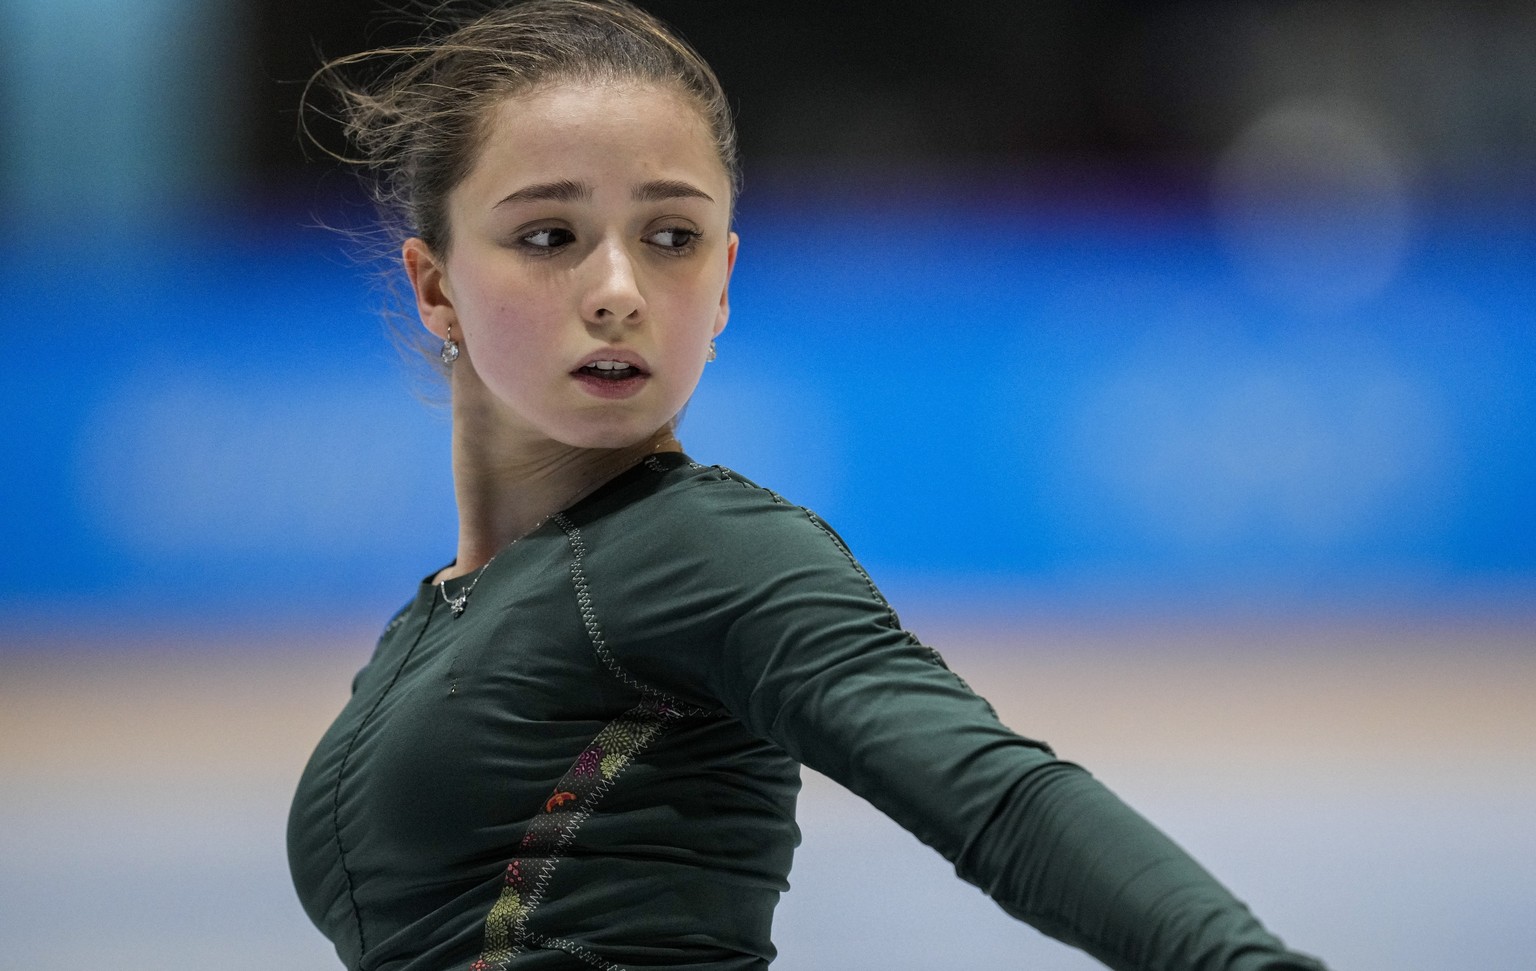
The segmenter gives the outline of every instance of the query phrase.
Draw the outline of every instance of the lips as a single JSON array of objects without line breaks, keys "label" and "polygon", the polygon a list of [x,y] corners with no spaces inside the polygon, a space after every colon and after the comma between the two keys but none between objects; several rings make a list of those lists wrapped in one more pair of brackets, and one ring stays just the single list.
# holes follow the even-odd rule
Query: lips
[{"label": "lips", "polygon": [[651,374],[643,357],[626,349],[616,348],[606,348],[588,355],[570,373],[587,392],[597,397],[606,399],[625,398],[638,392]]},{"label": "lips", "polygon": [[602,360],[578,369],[577,373],[605,380],[618,381],[633,377],[642,376],[644,372],[633,365],[621,362],[609,360]]},{"label": "lips", "polygon": [[605,348],[588,355],[579,362],[571,373],[594,377],[604,380],[622,380],[626,378],[649,376],[649,370],[643,356],[623,348]]}]

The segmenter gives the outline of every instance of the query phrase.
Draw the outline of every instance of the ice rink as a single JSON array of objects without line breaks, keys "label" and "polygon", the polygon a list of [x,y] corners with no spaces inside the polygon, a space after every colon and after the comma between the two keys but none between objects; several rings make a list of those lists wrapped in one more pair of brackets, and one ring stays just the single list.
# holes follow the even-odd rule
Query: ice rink
[{"label": "ice rink", "polygon": [[[1078,760],[1192,851],[1289,943],[1350,971],[1526,969],[1536,946],[1530,903],[1536,893],[1536,666],[1529,618],[1451,622],[1299,620],[1215,624],[1172,620],[966,622],[934,611],[907,621],[1020,730],[1050,740],[1064,758]],[[361,626],[250,640],[173,635],[134,650],[34,637],[0,657],[0,968],[109,967],[117,971],[218,968],[228,971],[319,971],[340,966],[299,908],[288,880],[283,841],[287,799],[308,750],[342,701],[351,672],[365,657],[372,635]],[[808,773],[800,809],[804,840],[776,920],[781,969],[1087,971],[1100,965],[1008,918],[918,841],[828,780]]]}]

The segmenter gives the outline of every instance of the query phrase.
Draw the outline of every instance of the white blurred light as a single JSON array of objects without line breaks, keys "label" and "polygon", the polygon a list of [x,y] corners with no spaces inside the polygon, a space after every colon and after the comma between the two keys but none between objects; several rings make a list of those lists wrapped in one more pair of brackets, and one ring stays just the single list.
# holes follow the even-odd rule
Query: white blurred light
[{"label": "white blurred light", "polygon": [[1218,160],[1213,184],[1214,208],[1234,259],[1261,291],[1310,312],[1338,312],[1358,305],[1381,293],[1400,270],[1410,242],[1412,208],[1403,158],[1391,150],[1375,123],[1358,110],[1336,105],[1297,103],[1271,110],[1246,129]]}]

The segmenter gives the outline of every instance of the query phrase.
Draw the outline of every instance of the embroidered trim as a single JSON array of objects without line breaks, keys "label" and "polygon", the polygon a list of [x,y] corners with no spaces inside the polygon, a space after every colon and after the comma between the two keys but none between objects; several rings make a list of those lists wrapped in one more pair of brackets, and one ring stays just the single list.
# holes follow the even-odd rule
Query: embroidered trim
[{"label": "embroidered trim", "polygon": [[560,779],[525,834],[505,873],[502,891],[486,916],[484,950],[469,971],[504,971],[513,957],[531,945],[559,949],[605,971],[624,970],[591,954],[574,942],[529,932],[528,919],[542,900],[562,854],[620,773],[674,721],[698,711],[630,675],[608,649],[591,595],[583,565],[586,549],[580,530],[563,512],[552,518],[567,534],[573,556],[570,571],[583,626],[600,661],[618,680],[641,693],[642,701],[604,727]]},{"label": "embroidered trim", "polygon": [[529,933],[527,920],[543,899],[558,862],[583,822],[588,818],[618,775],[682,713],[662,699],[650,697],[606,725],[573,762],[528,828],[504,874],[502,891],[486,916],[483,954],[470,967],[470,971],[504,971],[513,957],[524,951],[529,944],[558,947],[602,969],[618,968],[584,952],[574,943]]}]

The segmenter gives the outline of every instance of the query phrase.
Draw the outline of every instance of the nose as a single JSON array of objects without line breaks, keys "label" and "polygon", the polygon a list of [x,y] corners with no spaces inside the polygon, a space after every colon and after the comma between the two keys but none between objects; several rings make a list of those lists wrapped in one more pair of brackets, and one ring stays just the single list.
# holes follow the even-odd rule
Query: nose
[{"label": "nose", "polygon": [[632,257],[619,241],[610,241],[596,248],[590,258],[591,269],[582,309],[585,319],[592,323],[637,322],[645,317],[646,303],[640,287]]}]

